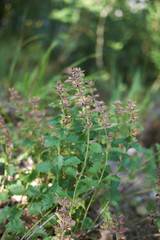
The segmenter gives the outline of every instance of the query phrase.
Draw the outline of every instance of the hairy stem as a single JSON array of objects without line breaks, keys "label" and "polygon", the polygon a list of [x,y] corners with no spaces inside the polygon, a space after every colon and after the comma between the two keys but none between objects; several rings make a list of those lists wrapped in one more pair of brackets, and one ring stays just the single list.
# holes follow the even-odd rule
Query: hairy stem
[{"label": "hairy stem", "polygon": [[107,141],[106,154],[106,158],[102,172],[97,185],[95,189],[95,191],[94,191],[89,203],[85,212],[84,218],[82,223],[82,227],[83,225],[85,220],[89,209],[91,205],[95,195],[97,191],[98,187],[102,180],[106,167],[107,164],[109,151],[108,143]]},{"label": "hairy stem", "polygon": [[86,166],[86,164],[88,157],[89,143],[89,129],[87,132],[87,147],[86,151],[85,158],[83,165],[83,167],[80,174],[76,184],[73,197],[73,201],[75,201],[76,194],[77,188],[78,186],[84,171]]}]

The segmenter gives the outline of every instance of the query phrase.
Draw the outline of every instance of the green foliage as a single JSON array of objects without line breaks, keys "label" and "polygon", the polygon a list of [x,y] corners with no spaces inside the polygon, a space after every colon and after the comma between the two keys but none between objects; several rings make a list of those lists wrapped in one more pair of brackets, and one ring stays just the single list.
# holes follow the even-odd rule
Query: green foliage
[{"label": "green foliage", "polygon": [[25,233],[26,230],[24,226],[22,221],[19,219],[14,219],[16,220],[11,220],[6,226],[7,233],[8,232],[14,233],[21,236]]},{"label": "green foliage", "polygon": [[18,181],[14,184],[12,184],[8,185],[8,189],[10,193],[10,194],[15,195],[24,195],[26,191],[26,190],[22,183],[20,182],[22,181]]},{"label": "green foliage", "polygon": [[36,170],[39,172],[46,173],[50,171],[52,166],[50,162],[48,161],[44,162],[41,163],[36,166]]},{"label": "green foliage", "polygon": [[[65,71],[68,75],[63,83],[58,79],[56,90],[53,90],[54,96],[56,91],[58,100],[53,105],[57,109],[56,116],[45,116],[39,106],[39,98],[34,98],[24,101],[14,89],[10,89],[12,102],[17,110],[17,115],[24,121],[21,121],[21,129],[15,133],[5,123],[3,117],[0,118],[1,130],[1,141],[5,145],[5,149],[2,155],[5,166],[5,170],[3,178],[2,191],[0,194],[0,200],[6,202],[12,197],[16,195],[20,196],[19,202],[11,207],[7,206],[1,211],[0,218],[1,223],[7,220],[6,229],[6,234],[10,234],[21,237],[21,240],[33,234],[32,240],[39,236],[50,239],[54,237],[59,239],[59,234],[72,234],[71,229],[76,232],[80,227],[86,230],[95,224],[94,219],[88,217],[87,215],[96,198],[97,193],[100,197],[103,191],[103,197],[102,206],[104,209],[104,201],[113,206],[118,208],[121,197],[118,188],[121,181],[118,173],[125,172],[132,179],[140,169],[147,173],[148,177],[152,176],[154,185],[157,179],[154,172],[156,165],[153,151],[149,150],[144,150],[137,141],[136,137],[139,132],[140,127],[138,121],[138,116],[135,102],[129,99],[126,102],[116,101],[110,107],[106,107],[103,101],[98,100],[98,96],[95,89],[93,81],[84,79],[84,72],[77,68],[70,68]],[[32,219],[36,217],[37,221],[33,228],[27,230],[23,224],[26,210]],[[131,156],[127,153],[131,148],[137,151],[137,155]],[[141,163],[141,156],[138,154],[144,154],[143,156],[147,159],[145,163]],[[25,168],[20,165],[24,160],[26,164]],[[46,221],[42,229],[40,223]],[[14,161],[12,156],[16,156]],[[117,169],[112,169],[113,165]],[[19,176],[15,178],[15,173]],[[157,148],[159,152],[159,144]]]}]

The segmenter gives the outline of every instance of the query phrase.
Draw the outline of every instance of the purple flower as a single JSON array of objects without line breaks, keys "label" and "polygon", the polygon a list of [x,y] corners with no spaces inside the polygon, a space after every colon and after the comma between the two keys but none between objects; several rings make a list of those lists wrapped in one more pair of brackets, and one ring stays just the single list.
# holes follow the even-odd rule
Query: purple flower
[{"label": "purple flower", "polygon": [[26,103],[34,103],[40,101],[40,98],[38,96],[37,98],[26,100]]}]

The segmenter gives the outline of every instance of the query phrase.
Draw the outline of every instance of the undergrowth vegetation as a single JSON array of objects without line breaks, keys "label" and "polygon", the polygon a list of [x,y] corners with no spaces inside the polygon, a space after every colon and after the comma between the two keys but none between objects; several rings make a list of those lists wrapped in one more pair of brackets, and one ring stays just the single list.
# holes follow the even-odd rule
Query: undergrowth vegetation
[{"label": "undergrowth vegetation", "polygon": [[[120,173],[126,174],[129,178],[133,179],[139,171],[146,172],[147,177],[151,180],[153,186],[156,186],[157,178],[155,170],[158,165],[153,150],[144,150],[137,140],[137,136],[142,129],[138,120],[138,112],[135,102],[129,99],[125,102],[116,101],[108,108],[103,101],[99,100],[99,96],[92,80],[85,80],[83,71],[78,68],[70,68],[66,70],[67,77],[62,81],[58,79],[56,88],[49,91],[57,99],[42,111],[39,106],[41,98],[34,98],[26,100],[13,89],[10,89],[10,104],[14,117],[14,124],[7,123],[8,117],[0,117],[0,126],[1,136],[0,141],[1,161],[1,187],[0,198],[4,206],[0,213],[0,222],[5,224],[5,229],[2,239],[10,240],[15,239],[42,239],[46,240],[53,239],[83,239],[81,235],[96,230],[102,233],[108,230],[110,239],[114,236],[118,239],[125,239],[125,233],[129,230],[123,226],[124,218],[119,210],[117,216],[110,213],[110,207],[118,208],[121,200],[121,195],[118,188],[121,180]],[[139,154],[143,154],[144,162],[138,154],[134,155],[129,154],[130,149],[136,150]],[[151,220],[156,223],[156,212],[152,213]],[[92,214],[95,201],[99,209]],[[159,144],[156,151],[160,151]],[[26,219],[28,219],[29,227]]]}]

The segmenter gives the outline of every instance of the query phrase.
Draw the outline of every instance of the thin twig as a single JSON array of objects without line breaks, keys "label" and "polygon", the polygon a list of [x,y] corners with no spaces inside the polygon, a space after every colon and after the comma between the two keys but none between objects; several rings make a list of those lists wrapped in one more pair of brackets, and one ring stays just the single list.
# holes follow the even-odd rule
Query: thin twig
[{"label": "thin twig", "polygon": [[102,225],[103,221],[102,219],[99,223],[89,229],[88,230],[88,231],[81,235],[75,238],[74,239],[74,240],[78,240],[83,238],[93,231],[97,229],[98,227]]},{"label": "thin twig", "polygon": [[[80,199],[74,202],[72,202],[74,203],[70,205],[72,206],[70,206],[65,210],[67,211],[77,204],[78,203],[84,199],[88,198],[91,193],[94,192],[95,188],[93,187],[91,191],[90,191]],[[28,240],[37,232],[52,219],[57,215],[55,214],[54,214],[42,224],[35,230],[33,232],[30,236],[27,236],[29,237],[25,240]]]}]

